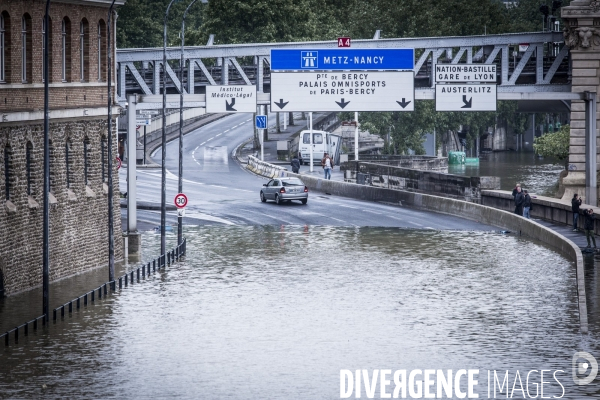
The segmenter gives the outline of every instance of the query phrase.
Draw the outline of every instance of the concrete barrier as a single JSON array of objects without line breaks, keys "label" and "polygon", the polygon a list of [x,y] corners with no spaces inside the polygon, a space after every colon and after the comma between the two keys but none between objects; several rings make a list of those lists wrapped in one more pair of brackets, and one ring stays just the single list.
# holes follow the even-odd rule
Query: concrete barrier
[{"label": "concrete barrier", "polygon": [[287,172],[284,168],[268,164],[253,157],[249,161],[247,168],[258,174],[269,177],[280,176],[292,176],[299,177],[309,189],[335,195],[357,199],[371,201],[393,203],[439,213],[452,215],[505,229],[541,242],[554,248],[575,263],[580,325],[581,333],[588,333],[588,319],[584,277],[583,258],[581,251],[577,245],[567,238],[536,222],[522,217],[510,212],[470,202],[443,197],[397,190],[322,179],[320,178]]}]

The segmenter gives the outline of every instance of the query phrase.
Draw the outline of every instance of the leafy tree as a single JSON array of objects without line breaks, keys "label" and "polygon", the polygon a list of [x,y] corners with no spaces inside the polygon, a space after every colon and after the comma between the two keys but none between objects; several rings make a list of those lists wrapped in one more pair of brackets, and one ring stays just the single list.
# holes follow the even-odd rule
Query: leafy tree
[{"label": "leafy tree", "polygon": [[[166,10],[170,0],[127,0],[124,6],[118,9],[117,44],[119,48],[163,47],[163,27]],[[169,12],[167,27],[167,46],[180,46],[180,34],[183,13],[192,0],[174,2]],[[186,44],[188,40],[188,32],[198,31],[202,21],[202,15],[205,5],[199,0],[190,8],[186,17]]]},{"label": "leafy tree", "polygon": [[563,125],[557,132],[547,133],[539,137],[535,138],[533,146],[536,153],[545,157],[553,157],[562,160],[567,160],[569,155],[570,133],[570,125]]}]

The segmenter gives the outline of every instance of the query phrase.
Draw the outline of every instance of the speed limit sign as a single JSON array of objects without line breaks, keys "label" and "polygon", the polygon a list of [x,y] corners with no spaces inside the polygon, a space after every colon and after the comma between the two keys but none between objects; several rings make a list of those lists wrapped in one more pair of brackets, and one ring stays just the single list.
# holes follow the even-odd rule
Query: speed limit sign
[{"label": "speed limit sign", "polygon": [[188,199],[186,195],[182,193],[180,193],[175,196],[174,201],[175,206],[180,209],[186,207],[187,203],[188,203]]}]

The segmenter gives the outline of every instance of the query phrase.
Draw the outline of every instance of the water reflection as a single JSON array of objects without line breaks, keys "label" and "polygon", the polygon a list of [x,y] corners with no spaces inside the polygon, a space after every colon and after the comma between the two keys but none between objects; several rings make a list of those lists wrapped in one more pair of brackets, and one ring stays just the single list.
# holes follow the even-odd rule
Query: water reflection
[{"label": "water reflection", "polygon": [[479,164],[449,165],[449,173],[453,174],[469,176],[497,176],[501,177],[501,188],[504,190],[512,190],[517,182],[520,183],[531,192],[539,195],[550,196],[554,196],[558,189],[558,181],[561,171],[564,170],[564,163],[550,158],[539,158],[534,153],[520,152],[497,152],[481,155]]},{"label": "water reflection", "polygon": [[[570,398],[597,397],[598,385],[576,388],[569,381],[571,357],[578,349],[600,355],[597,335],[579,335],[574,266],[555,252],[535,243],[509,235],[474,232],[444,232],[394,229],[287,226],[277,227],[230,226],[188,228],[188,260],[104,300],[0,353],[0,397],[75,397],[152,398],[339,399],[339,369],[480,368],[480,397],[485,397],[487,369],[504,370],[559,369],[567,372],[561,377]],[[145,254],[159,247],[160,236],[144,235]],[[559,395],[555,388],[548,395]]]}]

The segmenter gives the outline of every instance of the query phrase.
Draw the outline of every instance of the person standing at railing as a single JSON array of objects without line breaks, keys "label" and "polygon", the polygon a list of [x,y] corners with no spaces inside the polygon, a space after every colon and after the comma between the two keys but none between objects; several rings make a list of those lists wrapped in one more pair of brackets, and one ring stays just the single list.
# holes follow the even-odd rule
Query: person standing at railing
[{"label": "person standing at railing", "polygon": [[578,221],[580,210],[580,206],[582,203],[582,199],[577,195],[579,194],[574,194],[572,201],[573,223],[573,231],[577,231],[578,229]]}]

